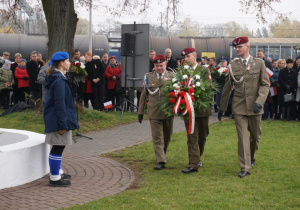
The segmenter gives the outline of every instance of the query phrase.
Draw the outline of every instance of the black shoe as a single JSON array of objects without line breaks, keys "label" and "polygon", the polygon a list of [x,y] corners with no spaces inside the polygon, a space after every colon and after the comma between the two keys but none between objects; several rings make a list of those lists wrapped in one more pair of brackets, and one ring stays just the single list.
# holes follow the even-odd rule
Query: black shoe
[{"label": "black shoe", "polygon": [[202,161],[200,159],[199,163],[199,167],[203,167]]},{"label": "black shoe", "polygon": [[186,168],[188,169],[183,169],[182,172],[188,174],[189,173],[198,172],[198,170],[191,167]]},{"label": "black shoe", "polygon": [[57,181],[51,181],[50,179],[49,184],[51,187],[67,187],[71,185],[71,182],[69,180],[65,180],[61,179]]},{"label": "black shoe", "polygon": [[64,173],[61,175],[61,179],[66,180],[70,180],[71,179],[71,175],[69,175]]},{"label": "black shoe", "polygon": [[164,162],[160,162],[156,164],[154,168],[156,170],[160,170],[165,168],[165,163]]},{"label": "black shoe", "polygon": [[252,162],[251,160],[251,165],[252,167],[255,166],[256,163],[254,159]]},{"label": "black shoe", "polygon": [[250,175],[250,173],[245,171],[241,171],[238,175],[239,178],[243,178],[248,175]]}]

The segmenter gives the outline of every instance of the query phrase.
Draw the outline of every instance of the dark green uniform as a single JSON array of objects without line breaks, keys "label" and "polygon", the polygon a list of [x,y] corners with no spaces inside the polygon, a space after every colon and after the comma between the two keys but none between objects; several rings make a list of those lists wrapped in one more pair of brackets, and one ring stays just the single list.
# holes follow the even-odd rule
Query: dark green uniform
[{"label": "dark green uniform", "polygon": [[[238,155],[241,171],[245,171],[250,173],[251,167],[251,161],[255,160],[255,154],[258,148],[261,132],[261,116],[263,113],[263,108],[257,114],[252,111],[255,102],[263,107],[268,94],[270,85],[264,61],[258,58],[253,58],[251,55],[246,67],[239,58],[234,59],[230,64],[228,68],[229,74],[226,78],[222,94],[220,108],[222,112],[227,110],[228,101],[232,90],[234,87],[234,93],[232,105],[232,111],[234,116],[238,137]],[[248,130],[250,133],[250,139],[249,136]]]},{"label": "dark green uniform", "polygon": [[163,77],[161,80],[158,79],[155,71],[147,74],[148,78],[148,86],[150,91],[148,91],[145,84],[141,94],[140,99],[139,105],[138,114],[143,115],[147,99],[148,99],[147,108],[147,116],[150,121],[153,143],[154,149],[156,155],[157,163],[162,162],[166,163],[166,158],[165,156],[167,151],[168,145],[170,141],[173,127],[173,117],[171,118],[167,117],[160,109],[160,100],[164,97],[166,93],[162,91],[164,83],[170,80],[173,73],[165,70]]}]

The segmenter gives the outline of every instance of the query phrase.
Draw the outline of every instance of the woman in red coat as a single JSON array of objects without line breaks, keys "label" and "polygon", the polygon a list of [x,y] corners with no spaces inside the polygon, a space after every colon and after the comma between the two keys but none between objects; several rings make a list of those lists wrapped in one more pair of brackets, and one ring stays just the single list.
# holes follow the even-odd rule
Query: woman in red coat
[{"label": "woman in red coat", "polygon": [[[117,87],[121,87],[121,64],[116,61],[116,57],[114,56],[113,56],[109,58],[110,62],[106,69],[105,74],[105,79],[106,77],[108,82],[107,85],[107,92],[108,98],[111,102],[112,100],[113,105],[121,103],[120,102],[120,93],[118,93],[117,89],[120,89]],[[116,99],[116,103],[115,101]]]},{"label": "woman in red coat", "polygon": [[16,68],[15,71],[15,76],[18,80],[18,97],[20,101],[25,101],[25,93],[29,94],[29,88],[28,90],[29,84],[29,76],[26,69],[26,60],[21,58],[20,63]]}]

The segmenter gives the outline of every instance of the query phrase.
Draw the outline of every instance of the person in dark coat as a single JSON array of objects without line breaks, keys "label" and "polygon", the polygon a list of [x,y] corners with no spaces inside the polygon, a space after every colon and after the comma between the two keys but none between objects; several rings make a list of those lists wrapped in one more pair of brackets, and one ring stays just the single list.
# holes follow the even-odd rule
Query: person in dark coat
[{"label": "person in dark coat", "polygon": [[294,94],[295,96],[297,85],[297,72],[291,67],[293,67],[293,63],[294,61],[290,58],[289,57],[286,61],[286,68],[280,70],[279,74],[278,81],[280,85],[279,98],[279,104],[282,105],[282,120],[287,120],[288,122],[291,118],[291,108],[295,102],[285,102],[284,99],[284,95],[289,94]]},{"label": "person in dark coat", "polygon": [[165,70],[175,72],[177,68],[177,61],[172,58],[172,52],[170,48],[166,48],[168,49],[165,49],[165,53],[167,64],[167,69]]},{"label": "person in dark coat", "polygon": [[294,116],[298,119],[296,120],[300,121],[300,102],[298,98],[300,97],[300,56],[298,56],[295,61],[293,67],[297,72],[298,76],[298,81],[297,96],[299,97],[296,97],[296,104],[295,104],[296,106],[294,110]]},{"label": "person in dark coat", "polygon": [[88,74],[87,79],[91,81],[91,85],[93,93],[93,109],[96,110],[103,111],[104,109],[103,98],[104,82],[104,78],[103,76],[105,72],[103,65],[99,59],[94,60],[91,53],[90,52],[86,52],[85,54],[86,64],[85,63],[87,74]]},{"label": "person in dark coat", "polygon": [[63,187],[70,186],[71,182],[70,181],[71,176],[63,173],[61,166],[62,154],[66,145],[70,145],[73,143],[72,134],[72,130],[78,129],[79,127],[76,114],[73,94],[71,86],[65,76],[66,71],[69,70],[70,66],[69,56],[67,52],[55,52],[52,57],[45,81],[45,87],[47,90],[44,106],[44,118],[46,137],[45,142],[48,144],[53,145],[49,155],[50,177],[49,185],[53,187]]},{"label": "person in dark coat", "polygon": [[150,50],[149,53],[149,72],[152,72],[154,68],[154,65],[152,61],[156,55],[156,51],[154,50]]},{"label": "person in dark coat", "polygon": [[40,69],[43,65],[43,63],[42,62],[37,60],[37,52],[35,51],[31,53],[31,61],[27,62],[26,66],[27,72],[29,76],[29,92],[33,99],[35,100],[42,97],[42,93],[41,84],[40,85],[37,81],[37,79]]},{"label": "person in dark coat", "polygon": [[20,63],[21,58],[22,60],[22,55],[20,53],[16,53],[15,56],[15,62],[11,64],[11,70],[13,74],[15,83],[14,84],[12,88],[13,88],[13,95],[12,100],[14,104],[14,105],[18,103],[19,100],[18,95],[18,80],[15,76],[15,72],[16,66],[17,68]]}]

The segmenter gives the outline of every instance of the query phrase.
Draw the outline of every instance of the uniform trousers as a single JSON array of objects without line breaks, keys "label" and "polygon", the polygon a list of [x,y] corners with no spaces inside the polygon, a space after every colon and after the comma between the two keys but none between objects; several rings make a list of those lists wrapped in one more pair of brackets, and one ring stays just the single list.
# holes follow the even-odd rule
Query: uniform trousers
[{"label": "uniform trousers", "polygon": [[166,163],[166,155],[168,146],[171,139],[171,137],[173,129],[173,122],[174,118],[173,117],[169,119],[157,120],[150,120],[150,123],[152,135],[153,145],[156,157],[157,163],[162,162]]},{"label": "uniform trousers", "polygon": [[[188,151],[189,157],[189,167],[191,167],[195,169],[198,169],[200,158],[203,154],[206,141],[206,137],[208,136],[209,132],[209,128],[208,124],[209,120],[209,117],[195,117],[195,122],[194,133],[187,136]],[[187,132],[189,125],[188,120],[185,119],[185,125]]]},{"label": "uniform trousers", "polygon": [[[251,169],[251,161],[255,160],[256,151],[257,151],[260,139],[261,131],[261,115],[245,116],[247,115],[235,115],[234,118],[236,126],[238,137],[238,156],[239,162],[241,169],[241,171],[245,171],[250,173]],[[249,131],[250,133],[250,139],[249,136]]]}]

